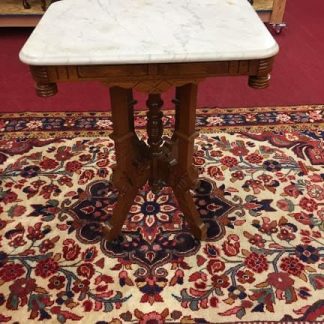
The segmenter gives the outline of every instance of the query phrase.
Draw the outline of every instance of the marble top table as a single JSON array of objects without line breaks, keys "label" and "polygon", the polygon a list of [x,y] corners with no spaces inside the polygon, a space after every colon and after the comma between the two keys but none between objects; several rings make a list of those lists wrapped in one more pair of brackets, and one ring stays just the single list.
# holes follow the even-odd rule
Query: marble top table
[{"label": "marble top table", "polygon": [[23,62],[33,65],[94,64],[162,63],[179,62],[191,62],[265,58],[275,55],[278,50],[278,46],[259,19],[247,0],[125,0],[121,1],[111,0],[66,0],[52,4],[21,51],[20,58]]},{"label": "marble top table", "polygon": [[[205,238],[208,229],[201,221],[190,194],[190,189],[195,183],[198,174],[192,163],[195,128],[195,114],[198,82],[208,77],[247,75],[249,86],[256,88],[267,88],[274,58],[278,51],[278,46],[247,0],[64,0],[51,5],[20,52],[20,60],[29,65],[36,84],[36,91],[39,96],[47,97],[56,94],[58,82],[69,81],[98,80],[110,87],[112,117],[114,128],[112,137],[115,141],[117,165],[114,170],[112,180],[120,194],[111,219],[97,229],[109,240],[116,239],[139,188],[148,181],[155,193],[163,186],[171,186],[194,235],[201,239]],[[148,144],[138,138],[134,130],[132,89],[147,92],[148,121],[147,126]],[[161,108],[163,104],[160,94],[171,87],[175,87],[175,107],[176,121],[174,135],[168,140],[162,140],[163,130]]]}]

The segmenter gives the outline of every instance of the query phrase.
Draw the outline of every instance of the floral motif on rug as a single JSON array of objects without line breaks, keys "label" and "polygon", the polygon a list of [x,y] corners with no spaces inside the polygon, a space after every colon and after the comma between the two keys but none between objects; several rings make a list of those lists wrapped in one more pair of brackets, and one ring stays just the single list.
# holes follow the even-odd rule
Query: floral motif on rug
[{"label": "floral motif on rug", "polygon": [[[8,129],[9,125],[26,125],[34,118],[33,114],[6,116],[0,146],[0,322],[89,323],[252,323],[285,322],[324,323],[324,286],[324,154],[323,134],[318,123],[319,107],[286,109],[285,123],[296,118],[301,111],[304,117],[298,128],[287,130],[285,124],[266,126],[258,132],[236,131],[235,127],[244,127],[248,110],[236,111],[235,123],[225,132],[222,125],[210,125],[227,119],[221,114],[213,116],[200,110],[200,134],[195,143],[194,163],[199,169],[200,179],[192,193],[199,213],[208,228],[208,239],[203,243],[193,238],[170,188],[165,188],[158,194],[153,194],[147,185],[140,189],[124,225],[122,234],[116,241],[109,243],[100,237],[99,222],[109,222],[118,193],[110,182],[111,166],[114,162],[114,145],[105,132],[99,136],[103,126],[110,127],[109,116],[92,114],[93,122],[88,133],[75,136],[75,129],[64,129],[72,114],[54,114],[47,113],[45,117],[58,125],[44,139],[35,137],[38,125],[29,137],[17,137],[17,129]],[[270,111],[255,109],[255,116],[261,119],[279,112],[271,107]],[[89,114],[78,114],[79,123],[84,117],[83,128],[87,125]],[[144,114],[139,111],[137,121],[138,126],[144,124]],[[166,129],[172,125],[172,116],[166,120]]]},{"label": "floral motif on rug", "polygon": [[[217,132],[250,131],[259,132],[261,127],[264,130],[272,131],[279,127],[282,130],[287,130],[291,131],[308,129],[314,131],[319,130],[323,130],[324,116],[324,105],[315,105],[311,106],[256,107],[250,108],[225,108],[197,109],[197,115],[196,122],[197,128],[204,128],[204,132],[209,132],[213,133]],[[108,135],[112,130],[112,123],[109,112],[74,112],[64,113],[60,112],[50,113],[4,113],[0,115],[0,138],[37,138],[62,138],[82,136],[99,136],[97,137]],[[134,118],[136,129],[145,129],[146,125],[145,115],[146,111],[135,110],[134,114]],[[174,110],[163,110],[164,114],[163,120],[166,130],[174,125]]]}]

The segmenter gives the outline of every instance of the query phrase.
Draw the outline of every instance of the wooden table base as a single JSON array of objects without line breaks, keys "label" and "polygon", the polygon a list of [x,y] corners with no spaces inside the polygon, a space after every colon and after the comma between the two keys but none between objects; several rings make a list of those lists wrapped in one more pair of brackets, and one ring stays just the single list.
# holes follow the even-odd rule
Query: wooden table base
[{"label": "wooden table base", "polygon": [[112,137],[115,143],[116,157],[116,164],[113,171],[112,182],[119,191],[119,196],[109,225],[102,225],[102,231],[104,238],[110,241],[116,238],[120,233],[128,212],[134,201],[139,189],[148,181],[154,193],[158,193],[163,186],[170,186],[173,190],[180,207],[195,237],[202,240],[206,238],[207,228],[201,220],[189,190],[195,185],[198,176],[197,171],[193,165],[193,158],[194,140],[196,136],[195,127],[195,120],[197,85],[192,83],[176,88],[176,100],[175,130],[172,138],[166,140],[162,139],[163,133],[162,110],[163,102],[159,93],[150,93],[146,103],[148,108],[147,123],[148,144],[140,140],[136,134],[134,128],[133,106],[135,102],[132,95],[132,90],[119,87],[110,87],[113,127]]},{"label": "wooden table base", "polygon": [[[193,154],[195,134],[195,120],[197,89],[197,83],[209,77],[226,76],[248,76],[248,83],[250,87],[257,89],[263,89],[268,86],[274,57],[258,59],[206,62],[167,63],[122,64],[118,65],[81,65],[43,66],[31,65],[30,69],[36,84],[36,94],[41,97],[48,97],[57,94],[57,83],[68,81],[100,81],[110,88],[113,126],[113,133],[112,137],[115,143],[116,157],[117,162],[113,172],[112,181],[120,193],[109,224],[102,224],[102,233],[107,240],[113,240],[120,234],[122,226],[139,189],[147,182],[151,185],[152,191],[156,193],[164,186],[171,186],[181,209],[191,228],[193,234],[199,239],[205,239],[207,230],[200,218],[190,193],[197,180],[197,172],[193,165]],[[147,144],[138,138],[134,129],[133,107],[134,103],[132,89],[150,94],[147,99],[148,115],[147,129],[148,137]],[[163,138],[162,108],[163,104],[160,94],[172,87],[176,87],[175,106],[176,104],[175,130],[172,137],[167,140]]]}]

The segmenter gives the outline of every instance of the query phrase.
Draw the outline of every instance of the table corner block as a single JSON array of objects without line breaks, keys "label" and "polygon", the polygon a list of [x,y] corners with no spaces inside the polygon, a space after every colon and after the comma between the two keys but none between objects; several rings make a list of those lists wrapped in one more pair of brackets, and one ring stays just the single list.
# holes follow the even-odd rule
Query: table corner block
[{"label": "table corner block", "polygon": [[30,68],[31,73],[35,82],[36,82],[35,86],[36,94],[40,97],[47,97],[55,95],[57,92],[57,85],[56,83],[51,81],[50,79],[48,70],[46,66],[35,66],[31,65]]}]

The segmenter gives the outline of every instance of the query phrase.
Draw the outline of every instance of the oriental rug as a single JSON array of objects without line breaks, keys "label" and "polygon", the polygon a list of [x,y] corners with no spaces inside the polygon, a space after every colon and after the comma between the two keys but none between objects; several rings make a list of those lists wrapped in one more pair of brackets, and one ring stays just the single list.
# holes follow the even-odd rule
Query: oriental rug
[{"label": "oriental rug", "polygon": [[[165,188],[156,196],[147,185],[140,189],[125,223],[122,236],[110,244],[100,237],[98,223],[110,219],[118,193],[110,182],[111,166],[115,163],[113,142],[109,137],[112,125],[109,113],[35,113],[1,114],[0,122],[0,322],[17,323],[83,323],[103,324],[140,323],[144,324],[175,323],[324,323],[324,126],[323,105],[311,106],[226,109],[211,112],[206,109],[197,109],[197,126],[201,132],[195,143],[194,163],[199,169],[200,179],[192,192],[198,211],[208,227],[208,239],[204,242],[197,241],[191,234],[170,188]],[[137,111],[135,117],[138,134],[145,137],[145,111]],[[173,111],[166,110],[164,120],[166,134],[171,132],[174,120]]]}]

